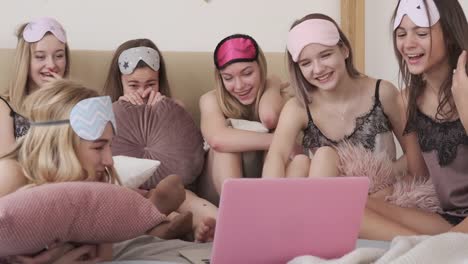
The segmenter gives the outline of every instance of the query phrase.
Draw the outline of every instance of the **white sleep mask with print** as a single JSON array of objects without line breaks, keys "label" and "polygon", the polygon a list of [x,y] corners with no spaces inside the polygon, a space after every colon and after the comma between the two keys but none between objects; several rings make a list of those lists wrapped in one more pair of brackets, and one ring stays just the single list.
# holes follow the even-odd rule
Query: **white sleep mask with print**
[{"label": "white sleep mask with print", "polygon": [[155,71],[158,71],[160,67],[160,59],[159,55],[157,51],[149,47],[134,47],[136,48],[131,48],[124,51],[120,54],[118,61],[120,72],[125,75],[133,73],[133,72],[140,61],[144,62],[151,68]]},{"label": "white sleep mask with print", "polygon": [[102,96],[100,97],[96,97],[85,99],[77,103],[72,109],[70,113],[70,119],[66,120],[61,120],[37,122],[31,122],[31,126],[48,126],[55,125],[70,124],[73,130],[80,138],[91,141],[97,140],[102,135],[107,124],[111,122],[114,134],[116,133],[116,123],[114,114],[112,108],[112,102],[110,96]]},{"label": "white sleep mask with print", "polygon": [[426,0],[427,8],[423,0],[401,0],[395,17],[393,28],[395,30],[400,24],[404,16],[407,15],[413,22],[415,24],[420,27],[430,27],[437,23],[440,19],[440,15],[436,6],[433,0]]}]

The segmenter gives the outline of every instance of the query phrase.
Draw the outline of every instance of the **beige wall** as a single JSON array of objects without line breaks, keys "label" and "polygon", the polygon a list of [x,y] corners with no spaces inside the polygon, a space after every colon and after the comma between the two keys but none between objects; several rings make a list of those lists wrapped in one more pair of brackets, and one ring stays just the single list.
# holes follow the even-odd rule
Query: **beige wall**
[{"label": "beige wall", "polygon": [[227,35],[240,32],[250,34],[256,39],[265,51],[282,52],[285,47],[285,37],[290,25],[296,19],[310,12],[322,12],[328,14],[340,23],[340,0],[292,0],[286,1],[256,0],[75,0],[2,0],[2,14],[0,18],[0,48],[11,48],[15,47],[14,29],[20,24],[33,18],[46,15],[55,17],[63,24],[69,35],[71,49],[112,50],[125,40],[142,37],[146,37],[155,41],[159,48],[165,51],[212,51],[219,40]]}]

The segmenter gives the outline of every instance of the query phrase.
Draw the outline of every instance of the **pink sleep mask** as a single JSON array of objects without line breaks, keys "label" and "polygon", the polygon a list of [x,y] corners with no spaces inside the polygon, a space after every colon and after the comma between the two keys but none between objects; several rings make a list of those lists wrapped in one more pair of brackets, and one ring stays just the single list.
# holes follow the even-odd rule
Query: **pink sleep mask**
[{"label": "pink sleep mask", "polygon": [[291,29],[288,34],[287,41],[287,48],[294,62],[297,62],[300,54],[303,49],[309,44],[313,43],[320,44],[328,46],[334,46],[339,42],[340,38],[339,32],[337,28],[334,23],[328,20],[322,19],[308,19],[298,24]]},{"label": "pink sleep mask", "polygon": [[220,41],[215,50],[214,55],[214,62],[217,69],[222,69],[231,64],[235,62],[242,62],[255,61],[258,56],[258,45],[255,40],[251,37],[247,35],[241,34],[236,34],[227,37]]},{"label": "pink sleep mask", "polygon": [[58,21],[52,18],[47,17],[44,17],[33,20],[27,24],[22,34],[25,41],[30,43],[38,41],[42,39],[47,32],[51,32],[57,39],[63,43],[67,43],[65,31]]}]

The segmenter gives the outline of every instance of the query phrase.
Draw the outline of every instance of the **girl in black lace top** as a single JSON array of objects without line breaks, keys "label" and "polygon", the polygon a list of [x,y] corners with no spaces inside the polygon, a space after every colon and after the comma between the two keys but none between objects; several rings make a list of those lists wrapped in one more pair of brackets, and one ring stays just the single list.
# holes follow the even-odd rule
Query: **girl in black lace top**
[{"label": "girl in black lace top", "polygon": [[436,234],[449,231],[458,232],[468,232],[468,153],[468,107],[466,103],[468,98],[467,54],[468,44],[468,23],[462,8],[457,0],[419,0],[415,1],[400,1],[393,18],[394,30],[393,35],[396,54],[402,76],[407,88],[403,92],[407,110],[407,120],[405,136],[408,164],[412,175],[431,179],[441,206],[442,212],[432,213],[413,208],[403,208],[370,198],[367,204],[365,216],[361,231],[361,237],[373,239],[391,239],[398,235]]},{"label": "girl in black lace top", "polygon": [[[369,152],[369,156],[376,154],[383,154],[389,163],[395,159],[395,147],[392,131],[399,137],[402,133],[403,125],[398,105],[400,97],[396,88],[388,82],[377,80],[363,75],[356,70],[353,63],[353,54],[348,40],[332,18],[322,14],[310,14],[294,23],[288,35],[288,63],[292,85],[296,90],[296,97],[288,101],[283,110],[262,172],[264,177],[325,176],[338,176],[346,173],[340,169],[344,162],[337,153],[336,147],[347,146],[362,146],[364,152]],[[297,155],[289,162],[289,157],[295,141],[302,130],[304,134],[302,144],[306,154],[310,153],[314,156],[310,160],[308,155]]]},{"label": "girl in black lace top", "polygon": [[0,155],[7,152],[12,149],[15,143],[16,139],[22,136],[28,131],[29,127],[27,119],[21,115],[24,101],[27,95],[31,93],[43,84],[52,80],[67,76],[69,71],[69,51],[65,32],[61,25],[55,20],[47,17],[43,17],[31,21],[20,26],[17,35],[18,40],[15,57],[12,67],[15,71],[12,76],[11,86],[0,102]]}]

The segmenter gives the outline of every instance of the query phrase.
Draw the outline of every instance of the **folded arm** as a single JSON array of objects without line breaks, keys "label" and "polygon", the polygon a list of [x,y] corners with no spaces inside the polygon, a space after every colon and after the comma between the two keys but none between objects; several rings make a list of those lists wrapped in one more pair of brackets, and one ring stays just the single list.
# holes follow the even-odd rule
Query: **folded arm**
[{"label": "folded arm", "polygon": [[268,149],[272,139],[272,134],[268,133],[261,133],[235,129],[228,127],[226,120],[218,104],[214,91],[212,91],[200,97],[201,125],[201,130],[204,137],[210,147],[219,152],[230,152],[228,153],[251,151],[262,150],[266,150]]}]

